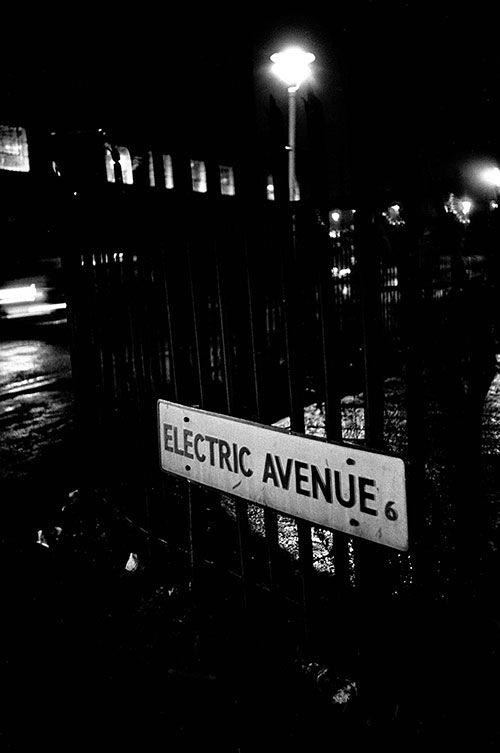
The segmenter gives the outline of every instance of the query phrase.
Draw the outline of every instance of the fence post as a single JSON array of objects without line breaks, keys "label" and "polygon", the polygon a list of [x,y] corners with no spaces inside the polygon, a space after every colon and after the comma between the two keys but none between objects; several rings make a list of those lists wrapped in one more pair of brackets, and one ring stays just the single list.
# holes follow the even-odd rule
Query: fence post
[{"label": "fence post", "polygon": [[[282,244],[282,285],[285,337],[285,347],[287,366],[290,412],[290,427],[292,431],[305,434],[304,403],[305,393],[303,364],[299,354],[302,333],[301,303],[298,262],[297,226],[296,209],[289,205],[289,230],[285,238],[289,241]],[[313,571],[312,556],[311,525],[305,521],[297,520],[297,526],[299,545],[299,557],[302,588],[302,602],[304,621],[304,640],[306,649],[310,644],[313,621],[311,599],[311,578]]]},{"label": "fence post", "polygon": [[[372,449],[382,449],[384,445],[384,396],[381,345],[381,274],[380,241],[377,230],[374,211],[367,207],[362,207],[356,211],[355,222],[355,234],[359,276],[359,295],[362,330],[364,402],[365,412],[365,444]],[[356,538],[353,543],[355,555],[355,582],[363,603],[367,600],[370,605],[379,601],[390,592],[389,554],[386,548]]]},{"label": "fence post", "polygon": [[[218,304],[220,322],[225,388],[225,394],[226,408],[228,415],[234,415],[233,366],[233,361],[231,351],[231,339],[229,331],[229,319],[226,309],[226,303],[228,292],[224,288],[221,276],[220,254],[217,235],[213,246]],[[248,508],[245,502],[237,499],[235,501],[242,588],[243,606],[245,610],[249,607],[250,593],[249,565],[250,561],[248,552],[249,540]]]},{"label": "fence post", "polygon": [[380,284],[381,270],[380,247],[376,229],[374,212],[360,207],[355,216],[356,247],[358,258],[360,297],[360,309],[362,326],[363,376],[365,400],[365,440],[368,446],[381,448],[383,444],[383,418],[384,404],[381,347],[381,288]]},{"label": "fence post", "polygon": [[400,268],[400,282],[405,375],[407,423],[407,451],[408,457],[407,486],[408,521],[410,541],[410,555],[413,565],[413,576],[415,589],[429,594],[433,589],[431,545],[432,532],[425,530],[426,511],[424,507],[425,453],[425,400],[424,337],[426,316],[424,298],[425,285],[421,244],[424,226],[423,209],[411,198],[407,204],[405,244],[401,251]]},{"label": "fence post", "polygon": [[[244,240],[244,261],[245,267],[244,272],[246,284],[246,293],[248,304],[249,330],[251,346],[251,362],[253,381],[255,416],[257,421],[262,421],[261,407],[262,403],[261,384],[257,354],[257,340],[254,298],[255,294],[254,287],[254,279],[251,273],[248,239]],[[264,517],[265,537],[267,553],[267,564],[270,593],[276,593],[276,573],[279,550],[278,523],[277,512],[266,507],[264,511]]]},{"label": "fence post", "polygon": [[[341,385],[341,368],[338,363],[340,351],[340,330],[337,319],[338,313],[335,309],[330,266],[331,260],[329,254],[330,248],[325,228],[316,226],[313,242],[314,275],[318,294],[318,307],[321,351],[322,385],[324,391],[325,415],[325,434],[327,439],[342,441]],[[341,593],[350,586],[349,539],[346,535],[333,531],[333,554],[336,586]]]}]

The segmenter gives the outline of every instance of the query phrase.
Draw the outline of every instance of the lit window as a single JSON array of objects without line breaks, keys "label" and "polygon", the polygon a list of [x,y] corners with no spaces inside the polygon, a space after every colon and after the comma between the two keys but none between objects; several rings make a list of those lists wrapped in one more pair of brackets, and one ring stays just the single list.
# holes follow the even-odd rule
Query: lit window
[{"label": "lit window", "polygon": [[[138,183],[137,178],[138,174],[142,171],[143,165],[143,159],[142,155],[135,155],[131,158],[133,181],[134,182]],[[120,164],[121,162],[121,155],[120,157]]]},{"label": "lit window", "polygon": [[0,125],[0,169],[19,172],[29,172],[30,168],[29,159],[27,138],[25,128]]},{"label": "lit window", "polygon": [[[121,170],[123,184],[133,185],[133,174],[132,163],[129,150],[126,147],[118,146],[113,148],[113,152],[117,150],[119,157],[119,163]],[[106,170],[108,182],[115,182],[115,163],[113,159],[110,147],[108,146],[106,150]]]},{"label": "lit window", "polygon": [[153,153],[150,151],[148,154],[148,161],[149,181],[149,185],[152,187],[156,186],[155,185],[155,179],[154,164]]},{"label": "lit window", "polygon": [[207,192],[207,180],[206,167],[204,162],[197,160],[191,160],[191,169],[192,187],[195,192],[199,192],[203,193]]},{"label": "lit window", "polygon": [[221,195],[235,196],[234,172],[232,167],[228,166],[220,166],[220,175]]},{"label": "lit window", "polygon": [[174,188],[173,166],[172,161],[172,157],[168,154],[163,154],[163,164],[165,184],[165,188],[170,189]]},{"label": "lit window", "polygon": [[267,180],[267,188],[266,186],[267,194],[267,199],[270,200],[274,200],[275,198],[275,193],[273,176],[272,175],[268,175]]}]

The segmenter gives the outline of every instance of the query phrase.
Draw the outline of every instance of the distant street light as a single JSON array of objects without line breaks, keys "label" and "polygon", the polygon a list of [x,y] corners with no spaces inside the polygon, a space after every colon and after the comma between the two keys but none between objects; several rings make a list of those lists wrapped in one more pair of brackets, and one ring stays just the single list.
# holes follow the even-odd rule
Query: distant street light
[{"label": "distant street light", "polygon": [[296,103],[296,93],[299,87],[310,74],[310,65],[315,59],[315,55],[296,47],[290,47],[281,52],[272,54],[270,58],[273,63],[272,71],[288,86],[288,184],[290,201],[295,201],[296,193],[295,162]]},{"label": "distant street light", "polygon": [[455,194],[451,193],[444,205],[445,211],[453,214],[458,221],[467,226],[470,222],[469,216],[473,207],[473,203],[470,199],[466,198],[459,199]]},{"label": "distant street light", "polygon": [[462,211],[465,216],[468,216],[472,208],[472,202],[468,199],[462,199],[461,202],[461,207]]},{"label": "distant street light", "polygon": [[490,185],[500,189],[500,169],[497,167],[491,167],[484,170],[482,174],[483,180]]},{"label": "distant street light", "polygon": [[500,202],[500,169],[497,167],[488,167],[481,171],[480,177],[482,181],[492,188],[493,188],[494,198],[490,203],[490,209],[497,209]]},{"label": "distant street light", "polygon": [[483,170],[481,174],[481,177],[483,181],[494,189],[495,194],[495,198],[493,202],[490,202],[490,207],[495,209],[498,207],[500,195],[500,169],[497,167],[490,167]]}]

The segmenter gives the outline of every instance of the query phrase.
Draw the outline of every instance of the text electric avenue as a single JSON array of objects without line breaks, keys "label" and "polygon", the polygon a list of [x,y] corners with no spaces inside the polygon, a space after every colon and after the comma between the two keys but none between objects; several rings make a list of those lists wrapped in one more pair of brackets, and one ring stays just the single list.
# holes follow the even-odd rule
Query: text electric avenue
[{"label": "text electric avenue", "polygon": [[404,461],[400,458],[348,445],[328,442],[267,426],[160,400],[158,404],[158,425],[161,468],[165,471],[307,521],[322,526],[374,541],[402,551],[408,550],[405,473]]}]

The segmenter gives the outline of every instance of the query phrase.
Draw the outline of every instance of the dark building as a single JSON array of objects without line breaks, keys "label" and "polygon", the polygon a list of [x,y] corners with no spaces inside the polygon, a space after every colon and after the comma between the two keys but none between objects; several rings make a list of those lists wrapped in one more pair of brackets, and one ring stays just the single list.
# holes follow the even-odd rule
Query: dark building
[{"label": "dark building", "polygon": [[286,90],[269,72],[269,55],[290,41],[302,43],[316,52],[315,77],[298,95],[297,168],[302,200],[331,207],[356,204],[360,199],[401,201],[405,194],[458,193],[471,187],[467,171],[475,160],[496,158],[495,85],[498,67],[488,14],[463,15],[423,3],[385,4],[382,9],[369,2],[359,2],[322,11],[285,13],[255,7],[244,19],[234,11],[192,10],[160,11],[147,7],[132,17],[102,9],[66,18],[45,13],[42,21],[32,17],[22,25],[8,22],[0,56],[3,75],[0,125],[25,129],[29,152],[29,175],[1,169],[3,246],[10,247],[15,215],[35,211],[32,231],[58,211],[53,189],[71,194],[113,179],[113,147],[121,147],[120,160],[125,184],[132,178],[136,187],[185,191],[205,189],[264,199],[270,173],[273,177],[276,199],[286,195]]},{"label": "dark building", "polygon": [[255,138],[255,109],[252,62],[248,39],[228,33],[227,28],[199,30],[199,22],[174,24],[163,16],[133,30],[123,28],[123,18],[110,29],[103,18],[89,35],[79,26],[74,35],[69,28],[55,38],[40,36],[35,44],[15,49],[5,47],[2,54],[3,82],[0,141],[0,188],[2,203],[0,222],[4,277],[19,266],[21,260],[52,254],[51,235],[64,209],[62,202],[77,194],[97,192],[113,182],[123,182],[125,190],[144,191],[207,192],[224,195],[266,195],[266,171]]}]

